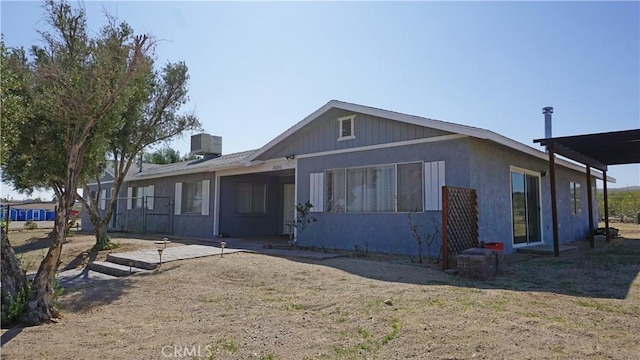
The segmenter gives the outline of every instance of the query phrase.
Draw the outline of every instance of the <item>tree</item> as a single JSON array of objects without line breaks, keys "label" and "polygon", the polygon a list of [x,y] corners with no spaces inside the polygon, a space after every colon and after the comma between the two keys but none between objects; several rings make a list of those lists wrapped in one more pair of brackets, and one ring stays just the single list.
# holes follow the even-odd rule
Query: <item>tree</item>
[{"label": "tree", "polygon": [[179,151],[169,147],[165,147],[150,153],[145,152],[143,156],[143,162],[147,163],[156,164],[167,164],[180,162],[182,159]]},{"label": "tree", "polygon": [[[18,139],[19,129],[26,123],[30,109],[27,94],[29,93],[28,80],[29,73],[24,71],[27,66],[26,56],[23,49],[6,50],[3,39],[0,43],[0,66],[2,73],[0,80],[0,106],[2,126],[2,141],[0,141],[0,159],[2,164],[6,163],[8,150],[14,148]],[[19,320],[29,296],[29,282],[13,250],[8,238],[4,225],[0,232],[1,252],[1,314],[3,325],[12,323]]]},{"label": "tree", "polygon": [[[116,205],[117,195],[131,166],[145,147],[170,140],[186,131],[201,130],[201,124],[195,115],[191,113],[179,114],[180,107],[187,102],[188,68],[183,62],[173,64],[169,63],[159,72],[149,72],[136,89],[136,93],[117,116],[123,121],[123,126],[103,132],[109,138],[107,152],[102,154],[102,158],[96,158],[89,169],[80,180],[85,194],[91,194],[88,184],[95,182],[97,186],[95,198],[91,197],[84,198],[78,195],[78,198],[89,216],[96,235],[96,250],[104,249],[110,241],[107,230]],[[107,199],[100,199],[102,185],[100,179],[108,161],[112,167],[114,178],[111,196]],[[179,153],[172,149],[159,150],[158,161],[168,160],[175,162],[179,161]],[[106,211],[101,214],[99,205],[101,201],[105,202]]]},{"label": "tree", "polygon": [[19,190],[26,190],[41,186],[52,188],[58,201],[51,244],[30,287],[30,297],[21,320],[28,325],[40,324],[58,317],[53,301],[54,295],[53,283],[66,233],[65,229],[71,208],[75,202],[77,185],[86,159],[91,159],[105,147],[105,129],[121,126],[122,121],[117,117],[135,92],[131,85],[140,82],[141,74],[147,74],[148,63],[145,59],[151,45],[148,36],[134,36],[127,24],[110,22],[93,38],[87,34],[84,8],[73,9],[67,2],[48,1],[45,5],[46,18],[51,30],[39,32],[45,42],[43,47],[34,46],[31,50],[32,59],[17,63],[11,68],[25,81],[17,92],[21,102],[28,104],[28,111],[17,114],[6,113],[3,106],[2,115],[5,124],[14,122],[13,115],[19,119],[12,130],[2,165],[3,178]]}]

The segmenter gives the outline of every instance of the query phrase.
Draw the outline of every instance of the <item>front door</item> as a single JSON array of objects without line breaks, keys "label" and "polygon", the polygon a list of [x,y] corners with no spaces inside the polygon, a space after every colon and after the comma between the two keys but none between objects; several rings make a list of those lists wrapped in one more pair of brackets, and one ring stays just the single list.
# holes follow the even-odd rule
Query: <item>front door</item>
[{"label": "front door", "polygon": [[513,236],[513,245],[523,245],[541,242],[540,199],[540,194],[539,187],[540,181],[538,176],[517,171],[511,171],[512,202]]},{"label": "front door", "polygon": [[290,235],[293,229],[292,225],[295,219],[295,184],[284,184],[283,193],[283,218],[282,235]]}]

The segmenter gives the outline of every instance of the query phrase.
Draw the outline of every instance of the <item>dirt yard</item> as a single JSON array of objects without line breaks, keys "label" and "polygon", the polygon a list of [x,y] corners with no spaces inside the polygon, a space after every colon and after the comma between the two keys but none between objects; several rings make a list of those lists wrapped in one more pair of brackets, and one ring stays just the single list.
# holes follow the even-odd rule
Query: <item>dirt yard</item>
[{"label": "dirt yard", "polygon": [[[615,224],[626,239],[616,239],[612,245],[598,241],[596,250],[582,242],[579,249],[558,258],[518,254],[509,256],[507,272],[496,280],[486,282],[468,281],[398,259],[381,261],[376,255],[364,259],[348,257],[321,261],[289,259],[256,254],[241,253],[168,263],[159,271],[150,274],[94,283],[65,292],[59,301],[64,318],[58,323],[3,332],[3,359],[161,359],[165,358],[254,359],[554,359],[638,359],[640,346],[640,226]],[[93,238],[79,235],[65,246],[63,264],[73,263],[79,253],[91,247]],[[153,247],[149,240],[115,239],[123,245],[114,252]],[[27,251],[28,256],[38,255],[38,249],[29,249],[27,243],[14,243],[17,249]]]}]

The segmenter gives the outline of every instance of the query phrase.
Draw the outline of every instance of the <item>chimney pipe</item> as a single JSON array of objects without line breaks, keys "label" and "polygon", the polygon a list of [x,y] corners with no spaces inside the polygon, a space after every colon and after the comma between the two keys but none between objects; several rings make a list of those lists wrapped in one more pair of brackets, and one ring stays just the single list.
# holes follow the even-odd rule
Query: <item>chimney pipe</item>
[{"label": "chimney pipe", "polygon": [[545,119],[545,138],[551,138],[552,136],[552,119],[553,107],[547,106],[542,109]]}]

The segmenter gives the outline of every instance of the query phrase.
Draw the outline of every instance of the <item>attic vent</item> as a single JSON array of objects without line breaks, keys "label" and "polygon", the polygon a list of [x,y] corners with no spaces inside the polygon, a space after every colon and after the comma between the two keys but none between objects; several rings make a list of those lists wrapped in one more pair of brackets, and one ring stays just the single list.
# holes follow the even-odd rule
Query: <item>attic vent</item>
[{"label": "attic vent", "polygon": [[352,116],[347,116],[339,118],[338,119],[340,126],[339,132],[340,131],[338,140],[347,140],[355,138],[354,131],[354,123],[355,115],[350,115]]},{"label": "attic vent", "polygon": [[193,135],[191,138],[191,153],[197,155],[204,155],[205,158],[210,157],[219,157],[222,153],[222,137],[218,136],[213,136],[209,134],[201,133],[202,134]]}]

